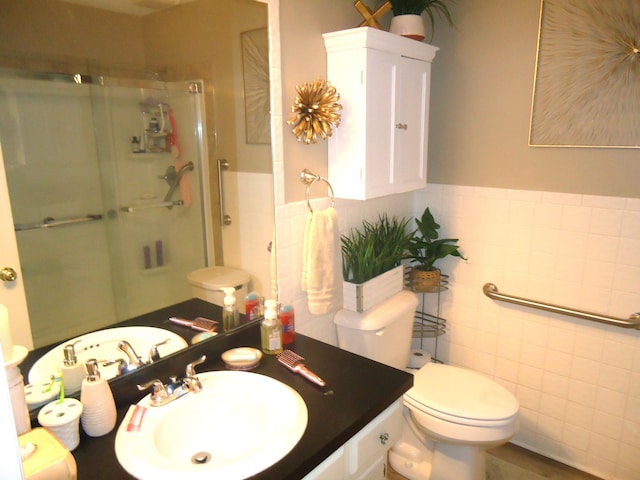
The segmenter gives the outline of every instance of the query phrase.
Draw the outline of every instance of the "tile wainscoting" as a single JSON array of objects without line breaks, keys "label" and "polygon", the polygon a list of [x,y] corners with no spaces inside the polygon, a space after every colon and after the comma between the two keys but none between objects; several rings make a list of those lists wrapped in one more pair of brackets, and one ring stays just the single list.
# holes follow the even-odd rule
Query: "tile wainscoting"
[{"label": "tile wainscoting", "polygon": [[[623,318],[640,309],[640,199],[430,184],[423,191],[361,202],[336,200],[341,233],[360,223],[362,218],[374,219],[383,211],[390,215],[419,216],[428,205],[441,225],[441,236],[458,238],[467,262],[448,257],[439,264],[450,277],[450,289],[441,295],[441,313],[448,321],[448,332],[438,339],[438,357],[444,361],[485,373],[513,392],[521,403],[521,426],[514,443],[603,478],[619,480],[640,479],[640,332],[604,325],[491,300],[481,292],[486,281],[496,284],[501,292]],[[280,299],[295,303],[297,330],[329,343],[337,343],[331,315],[314,318],[307,313],[305,296],[300,289],[301,255],[306,204],[302,202],[277,207],[279,252],[278,257]],[[313,208],[325,208],[329,202],[326,198],[313,201]],[[432,339],[424,345],[433,349]]]}]

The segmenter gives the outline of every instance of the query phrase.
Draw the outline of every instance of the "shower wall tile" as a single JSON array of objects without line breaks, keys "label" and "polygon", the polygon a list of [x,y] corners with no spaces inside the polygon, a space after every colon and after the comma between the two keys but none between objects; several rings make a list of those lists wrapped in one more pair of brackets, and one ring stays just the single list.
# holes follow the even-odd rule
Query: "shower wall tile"
[{"label": "shower wall tile", "polygon": [[[365,219],[374,220],[380,212],[418,217],[428,205],[441,226],[440,235],[458,239],[468,261],[451,258],[443,259],[439,267],[450,276],[450,288],[440,295],[440,313],[448,322],[447,333],[437,339],[413,339],[412,348],[425,348],[445,362],[470,368],[489,376],[516,395],[520,403],[520,429],[513,442],[606,479],[631,480],[640,476],[640,332],[582,320],[491,300],[482,294],[482,286],[488,282],[496,284],[501,292],[623,318],[640,309],[640,199],[432,184],[419,192],[363,202],[337,200],[336,205],[342,234]],[[337,341],[331,315],[315,317],[308,314],[305,295],[300,289],[301,251],[306,204],[301,202],[277,207],[279,245],[278,260],[280,292],[295,300],[297,330],[336,345]],[[313,208],[326,208],[329,199],[312,200]],[[433,302],[425,298],[425,309],[433,308]]]}]

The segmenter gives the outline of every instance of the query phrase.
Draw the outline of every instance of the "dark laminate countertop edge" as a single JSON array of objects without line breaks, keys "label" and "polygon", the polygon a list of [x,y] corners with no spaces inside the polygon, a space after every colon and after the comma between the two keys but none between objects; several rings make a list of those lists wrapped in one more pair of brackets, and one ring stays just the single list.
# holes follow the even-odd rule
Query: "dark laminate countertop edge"
[{"label": "dark laminate countertop edge", "polygon": [[[270,376],[294,388],[304,399],[309,412],[309,422],[303,437],[289,454],[269,468],[250,478],[257,480],[294,480],[302,478],[388,407],[413,385],[413,378],[410,374],[381,364],[297,333],[295,342],[287,347],[305,357],[307,366],[327,381],[327,388],[321,389],[283,367],[273,356],[265,355],[254,372]],[[131,478],[118,463],[114,449],[115,433],[130,404],[135,403],[149,392],[138,392],[136,384],[156,378],[166,381],[170,375],[183,376],[185,365],[204,355],[208,356],[206,362],[198,367],[198,371],[218,370],[225,369],[219,355],[226,350],[239,346],[259,346],[259,326],[251,325],[234,333],[201,343],[168,357],[164,361],[110,382],[118,408],[118,419],[116,427],[109,435],[96,438],[87,437],[82,431],[80,445],[72,452],[76,460],[79,480],[124,479]]]}]

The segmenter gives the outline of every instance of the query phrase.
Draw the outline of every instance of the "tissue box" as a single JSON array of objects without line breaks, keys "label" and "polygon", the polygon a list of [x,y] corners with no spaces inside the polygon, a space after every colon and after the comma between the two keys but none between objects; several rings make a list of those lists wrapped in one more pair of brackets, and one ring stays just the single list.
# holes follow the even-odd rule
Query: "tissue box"
[{"label": "tissue box", "polygon": [[37,450],[30,456],[23,460],[23,470],[25,480],[77,480],[77,466],[74,458],[70,452],[49,432],[43,428],[36,428],[18,437],[20,448],[29,443],[37,445]]}]

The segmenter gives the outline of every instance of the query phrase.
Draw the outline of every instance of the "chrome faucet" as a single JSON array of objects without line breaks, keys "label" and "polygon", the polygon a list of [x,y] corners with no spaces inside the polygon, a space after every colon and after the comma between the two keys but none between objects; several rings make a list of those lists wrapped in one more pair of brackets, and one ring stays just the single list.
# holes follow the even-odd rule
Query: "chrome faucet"
[{"label": "chrome faucet", "polygon": [[150,398],[150,406],[163,406],[191,392],[196,393],[202,391],[203,386],[195,371],[195,366],[202,364],[206,359],[206,355],[202,355],[199,359],[187,365],[184,378],[180,379],[174,376],[170,377],[168,383],[164,384],[158,379],[152,380],[141,385],[137,385],[138,390],[142,391],[152,387],[152,392]]},{"label": "chrome faucet", "polygon": [[129,342],[125,340],[121,340],[118,344],[117,348],[127,355],[129,361],[128,364],[133,369],[137,368],[143,364],[142,358],[138,355],[132,346]]},{"label": "chrome faucet", "polygon": [[190,161],[182,166],[177,172],[173,165],[167,168],[166,174],[162,177],[167,182],[170,188],[165,196],[163,201],[167,202],[171,201],[173,194],[179,185],[182,178],[184,174],[188,171],[192,171],[195,167],[194,163]]},{"label": "chrome faucet", "polygon": [[171,339],[167,338],[161,342],[153,345],[150,349],[148,356],[148,360],[145,362],[137,353],[131,344],[125,340],[121,340],[118,344],[118,349],[125,353],[128,358],[128,362],[121,358],[107,362],[102,365],[111,365],[117,362],[118,366],[118,375],[132,371],[142,366],[150,364],[155,362],[161,358],[157,348],[167,343]]}]

